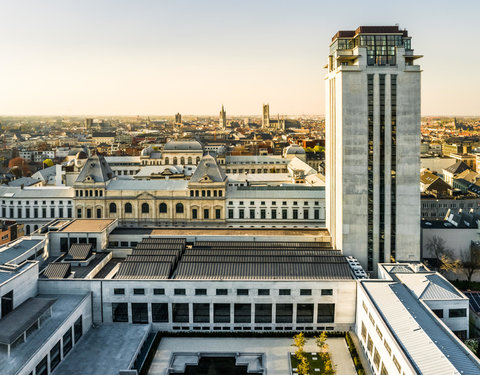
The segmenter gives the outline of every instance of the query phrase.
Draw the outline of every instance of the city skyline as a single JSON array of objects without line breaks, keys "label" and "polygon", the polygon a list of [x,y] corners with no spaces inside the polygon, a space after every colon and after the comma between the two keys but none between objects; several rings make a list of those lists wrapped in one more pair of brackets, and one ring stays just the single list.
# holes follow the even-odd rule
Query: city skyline
[{"label": "city skyline", "polygon": [[[0,11],[7,16],[0,27],[1,34],[9,36],[0,41],[3,56],[0,77],[3,89],[0,95],[0,115],[65,115],[119,116],[183,114],[215,115],[223,103],[229,116],[261,114],[261,103],[270,103],[272,113],[295,115],[325,115],[323,80],[331,37],[339,29],[349,29],[351,24],[399,24],[416,36],[413,46],[415,52],[426,56],[422,61],[422,115],[446,115],[469,116],[479,115],[474,89],[480,84],[480,77],[458,69],[458,57],[453,53],[445,53],[449,49],[468,51],[472,62],[480,58],[480,52],[470,48],[468,35],[474,35],[475,18],[480,5],[472,1],[464,1],[454,7],[446,1],[437,2],[431,8],[431,2],[392,4],[386,9],[377,1],[359,4],[346,1],[342,13],[335,5],[310,1],[293,2],[275,1],[228,3],[213,1],[199,3],[191,1],[163,2],[142,1],[133,3],[104,1],[98,4],[89,1],[80,3],[50,1],[39,3],[26,1],[18,3],[1,3]],[[368,8],[370,13],[359,18]]]}]

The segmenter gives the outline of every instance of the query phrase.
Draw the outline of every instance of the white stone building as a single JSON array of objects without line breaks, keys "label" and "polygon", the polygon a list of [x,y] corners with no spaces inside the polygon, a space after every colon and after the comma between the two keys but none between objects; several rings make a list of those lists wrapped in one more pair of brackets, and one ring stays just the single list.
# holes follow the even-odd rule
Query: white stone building
[{"label": "white stone building", "polygon": [[418,185],[420,165],[419,157],[420,133],[420,67],[413,62],[417,57],[411,48],[411,39],[405,30],[400,30],[397,26],[361,27],[353,31],[339,31],[332,39],[326,77],[326,148],[327,226],[330,231],[335,246],[354,256],[370,271],[374,271],[374,264],[392,259],[405,260],[418,260],[420,253],[420,198]]}]

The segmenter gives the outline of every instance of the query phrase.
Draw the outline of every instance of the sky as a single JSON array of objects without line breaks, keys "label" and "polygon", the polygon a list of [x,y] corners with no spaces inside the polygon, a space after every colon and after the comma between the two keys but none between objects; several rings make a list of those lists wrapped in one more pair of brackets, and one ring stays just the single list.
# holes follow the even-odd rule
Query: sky
[{"label": "sky", "polygon": [[477,44],[480,1],[472,0],[335,1],[313,0],[76,0],[0,0],[0,115],[171,115],[175,113],[203,115],[217,115],[223,103],[228,115],[260,115],[263,103],[270,103],[270,114],[325,114],[324,77],[329,45],[332,36],[340,29],[354,29],[360,25],[399,25],[409,31],[415,53],[425,56],[416,62],[422,66],[422,115],[480,115],[480,49]]}]

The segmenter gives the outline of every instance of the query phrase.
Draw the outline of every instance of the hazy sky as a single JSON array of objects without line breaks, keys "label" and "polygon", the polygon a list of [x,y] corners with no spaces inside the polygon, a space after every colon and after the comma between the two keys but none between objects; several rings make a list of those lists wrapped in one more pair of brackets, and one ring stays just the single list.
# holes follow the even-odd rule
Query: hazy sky
[{"label": "hazy sky", "polygon": [[398,23],[409,30],[415,52],[426,56],[418,61],[422,66],[422,114],[480,115],[480,49],[478,44],[480,0],[327,1],[285,0],[151,0],[94,0],[0,0],[0,115],[80,115],[85,114],[136,115],[173,114],[178,111],[184,114],[217,114],[223,102],[228,115],[260,114],[262,103],[270,103],[271,114],[324,114],[324,77],[330,39],[338,29],[354,29],[360,25],[391,25]]}]

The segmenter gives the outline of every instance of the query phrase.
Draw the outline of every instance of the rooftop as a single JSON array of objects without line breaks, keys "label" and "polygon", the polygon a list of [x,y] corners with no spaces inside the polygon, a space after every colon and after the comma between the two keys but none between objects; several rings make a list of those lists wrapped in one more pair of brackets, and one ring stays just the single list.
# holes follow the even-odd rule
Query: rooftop
[{"label": "rooftop", "polygon": [[480,374],[480,362],[460,341],[451,331],[444,327],[408,289],[405,285],[395,282],[363,281],[362,285],[376,306],[384,321],[402,348],[408,359],[417,372],[424,375],[475,374]]},{"label": "rooftop", "polygon": [[116,219],[75,219],[68,225],[61,230],[61,232],[70,233],[84,232],[91,233],[100,233],[106,230]]}]

